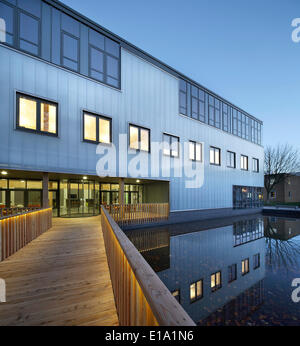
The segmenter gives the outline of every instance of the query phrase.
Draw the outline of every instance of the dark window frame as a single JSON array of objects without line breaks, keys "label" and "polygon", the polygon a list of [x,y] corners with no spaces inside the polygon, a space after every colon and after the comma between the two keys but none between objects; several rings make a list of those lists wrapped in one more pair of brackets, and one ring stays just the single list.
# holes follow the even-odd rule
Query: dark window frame
[{"label": "dark window frame", "polygon": [[[56,102],[52,101],[42,98],[30,95],[20,92],[16,92],[16,129],[19,130],[27,132],[45,135],[53,137],[58,137],[58,132],[59,128],[58,124],[59,104]],[[36,129],[30,129],[19,125],[20,121],[20,106],[19,104],[20,98],[23,98],[31,100],[36,102]],[[49,132],[41,130],[41,112],[40,107],[42,103],[51,105],[56,107],[56,132],[54,133]]]},{"label": "dark window frame", "polygon": [[[215,292],[222,288],[222,274],[221,270],[219,270],[215,272],[210,275],[210,282],[211,292]],[[215,276],[215,286],[213,287],[211,287],[211,277],[214,276]],[[220,283],[218,286],[216,283],[216,278],[218,273],[220,273]]]},{"label": "dark window frame", "polygon": [[[252,158],[252,171],[256,173],[259,173],[260,169],[259,168],[259,159],[255,158]],[[255,161],[257,165],[257,169],[255,166]]]},{"label": "dark window frame", "polygon": [[231,161],[231,159],[229,165],[227,161],[227,167],[230,168],[236,169],[236,153],[229,150],[227,150],[227,154],[230,154],[230,157],[232,153],[233,154],[234,160],[234,165],[232,166],[230,165]]},{"label": "dark window frame", "polygon": [[[168,157],[179,158],[180,156],[180,147],[179,145],[180,141],[180,137],[166,133],[163,133],[163,143],[165,142],[164,139],[165,136],[168,136],[169,138],[169,142],[170,154],[168,155],[164,153],[164,148],[163,151],[163,155]],[[172,150],[171,148],[172,142],[172,138],[178,139],[177,140],[177,146],[178,146],[177,148],[178,154],[177,156],[172,154]]]},{"label": "dark window frame", "polygon": [[[210,146],[209,151],[210,149],[209,154],[209,159],[210,165],[219,166],[221,166],[221,148],[216,147],[214,146]],[[212,148],[214,151],[214,162],[212,163],[210,159],[210,152]],[[217,149],[219,152],[219,163],[215,163],[216,159],[216,155],[215,153]]]},{"label": "dark window frame", "polygon": [[260,266],[260,253],[256,253],[258,254],[254,254],[253,257],[253,269],[255,270],[259,268]]},{"label": "dark window frame", "polygon": [[248,258],[244,258],[242,261],[242,263],[246,261],[248,262],[248,270],[244,272],[242,270],[242,276],[247,275],[249,272],[250,274],[250,263],[249,256]]},{"label": "dark window frame", "polygon": [[[201,279],[200,279],[196,281],[191,282],[189,286],[189,297],[190,303],[193,303],[203,298],[204,294],[203,290],[204,286],[203,282],[203,278]],[[191,287],[194,283],[195,285],[195,298],[192,299],[190,293]],[[201,284],[201,295],[198,295],[197,292],[197,283],[200,282]]]},{"label": "dark window frame", "polygon": [[[82,112],[83,130],[82,128],[83,134],[83,141],[86,142],[96,144],[112,145],[112,118],[105,115],[99,114],[92,112],[84,110]],[[85,139],[85,114],[95,117],[97,119],[96,122],[96,141]],[[110,139],[109,143],[99,141],[99,136],[100,132],[99,131],[99,118],[106,120],[108,120],[110,123],[110,129],[109,133]]]},{"label": "dark window frame", "polygon": [[[189,143],[192,143],[194,146],[194,157],[192,160],[190,157],[190,152],[189,155],[189,160],[193,161],[194,162],[203,162],[203,147],[202,143],[196,141],[190,140],[189,139]],[[200,145],[201,150],[200,151],[200,160],[197,160],[196,157],[196,146],[199,145]]]},{"label": "dark window frame", "polygon": [[[128,140],[128,146],[130,150],[134,150],[147,153],[151,153],[151,129],[138,125],[131,123],[129,123],[128,126],[128,135],[129,133]],[[130,147],[130,128],[133,127],[134,127],[138,129],[138,144],[139,148],[138,149]],[[148,131],[148,150],[141,149],[141,130],[145,130]]]},{"label": "dark window frame", "polygon": [[[240,159],[241,170],[246,171],[250,170],[249,169],[249,157],[246,155],[241,154]],[[244,166],[244,160],[246,157],[247,168],[242,167]],[[242,164],[243,161],[243,166]]]},{"label": "dark window frame", "polygon": [[[228,283],[231,283],[237,280],[237,264],[235,263],[229,266],[228,267]],[[230,279],[229,275],[231,272],[232,277]],[[232,274],[233,272],[233,276]]]},{"label": "dark window frame", "polygon": [[[80,69],[80,38],[77,37],[68,32],[61,29],[60,32],[61,42],[60,61],[60,65],[65,68],[75,72],[79,73]],[[67,36],[77,41],[77,61],[64,55],[64,37]],[[77,64],[77,69],[74,69],[68,66],[64,65],[64,59],[66,59],[72,62]]]}]

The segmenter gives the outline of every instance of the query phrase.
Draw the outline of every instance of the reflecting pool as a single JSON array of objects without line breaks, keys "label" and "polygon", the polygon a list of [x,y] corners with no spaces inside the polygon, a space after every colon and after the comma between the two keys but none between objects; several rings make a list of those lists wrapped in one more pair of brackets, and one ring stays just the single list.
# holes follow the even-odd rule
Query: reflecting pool
[{"label": "reflecting pool", "polygon": [[300,220],[274,217],[265,217],[259,215],[231,220],[214,220],[205,222],[180,224],[154,228],[149,228],[127,231],[127,235],[168,288],[195,322],[199,325],[300,325],[300,303],[293,302],[292,293],[296,287],[292,287],[292,281],[296,278],[300,278]]}]

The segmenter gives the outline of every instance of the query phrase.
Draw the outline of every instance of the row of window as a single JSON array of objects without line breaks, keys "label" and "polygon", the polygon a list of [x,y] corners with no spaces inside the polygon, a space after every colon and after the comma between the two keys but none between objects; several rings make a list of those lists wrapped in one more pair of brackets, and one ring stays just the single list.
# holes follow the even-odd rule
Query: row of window
[{"label": "row of window", "polygon": [[[57,136],[58,134],[58,104],[34,97],[17,93],[17,128]],[[112,142],[112,119],[104,116],[83,111],[83,140],[95,143],[104,143],[108,144]],[[129,147],[132,149],[150,152],[150,129],[131,124],[129,126]],[[165,145],[163,149],[164,156],[179,157],[179,137],[168,134],[163,134],[163,140]],[[202,144],[194,141],[189,141],[189,158],[194,161],[202,162]],[[221,165],[221,148],[210,147],[210,164],[217,165]],[[227,150],[227,167],[236,168],[236,153]],[[248,157],[241,154],[241,169],[248,170]],[[259,172],[259,160],[253,157],[253,172]]]},{"label": "row of window", "polygon": [[[220,166],[221,164],[221,149],[216,147],[211,146],[210,149],[210,164]],[[227,167],[232,168],[236,168],[236,153],[231,151],[227,151]],[[240,159],[240,167],[243,171],[244,170],[248,171],[248,156],[244,155],[241,154]],[[256,158],[252,158],[252,171],[255,172],[259,172],[259,160]]]},{"label": "row of window", "polygon": [[180,80],[179,85],[179,113],[213,126],[217,128],[245,139],[260,145],[262,141],[262,126],[260,122],[252,118],[247,115],[215,97],[203,90],[183,80]]},{"label": "row of window", "polygon": [[[5,33],[4,43],[26,52],[47,60],[71,70],[81,73],[99,81],[120,89],[120,45],[114,41],[94,30],[89,28],[67,15],[49,6],[51,26],[51,29],[45,28],[46,20],[42,21],[42,14],[41,1],[23,0],[18,0],[18,4],[13,0],[0,0],[0,18],[4,19],[6,32]],[[46,57],[42,51],[42,46],[48,46],[52,52],[51,56]],[[42,33],[46,31],[51,34],[48,40]],[[86,37],[82,37],[84,31],[87,31]],[[86,55],[83,65],[82,55]],[[81,31],[81,25],[86,29]],[[43,4],[46,8],[49,5]]]},{"label": "row of window", "polygon": [[[190,284],[190,301],[191,303],[202,298],[203,296],[203,279],[197,281]],[[222,275],[220,270],[216,272],[211,274],[210,284],[211,292],[215,292],[222,287]],[[234,282],[237,278],[237,264],[233,264],[228,267],[228,283]],[[241,275],[243,276],[249,273],[250,271],[249,258],[247,258],[241,261]],[[260,267],[260,253],[253,255],[253,268],[254,270]],[[180,290],[176,290],[171,293],[180,303]]]}]

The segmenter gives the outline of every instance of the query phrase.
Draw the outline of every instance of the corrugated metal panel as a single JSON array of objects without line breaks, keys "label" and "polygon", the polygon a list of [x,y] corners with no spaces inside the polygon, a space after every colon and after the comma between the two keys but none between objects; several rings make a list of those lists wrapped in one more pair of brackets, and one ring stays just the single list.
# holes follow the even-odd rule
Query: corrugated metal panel
[{"label": "corrugated metal panel", "polygon": [[[112,117],[113,141],[118,148],[119,142],[118,133],[128,133],[128,124],[132,123],[151,128],[151,141],[161,141],[163,131],[179,136],[181,143],[188,140],[204,141],[204,185],[198,189],[186,189],[184,178],[170,178],[171,210],[232,207],[232,185],[263,186],[263,173],[244,172],[239,169],[239,154],[249,155],[249,167],[252,163],[250,158],[255,157],[260,159],[260,168],[263,164],[263,148],[254,144],[199,122],[178,115],[178,79],[122,49],[122,88],[121,92],[60,68],[2,46],[0,47],[1,73],[0,97],[2,101],[1,106],[1,125],[0,132],[1,144],[0,163],[3,167],[60,172],[67,172],[83,174],[95,174],[97,161],[99,157],[96,153],[96,145],[82,141],[82,109]],[[15,130],[15,91],[20,91],[54,101],[59,102],[59,137],[55,138]],[[209,145],[220,147],[222,151],[222,166],[218,167],[209,165]],[[226,168],[226,150],[237,152],[237,169]]]}]

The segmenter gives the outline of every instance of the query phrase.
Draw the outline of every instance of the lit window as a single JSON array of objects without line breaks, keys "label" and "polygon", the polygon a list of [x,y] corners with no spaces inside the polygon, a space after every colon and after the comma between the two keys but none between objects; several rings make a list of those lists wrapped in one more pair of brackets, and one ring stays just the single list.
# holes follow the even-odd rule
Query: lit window
[{"label": "lit window", "polygon": [[36,118],[36,101],[35,101],[21,97],[19,101],[19,126],[24,128],[36,130],[37,129]]},{"label": "lit window", "polygon": [[191,284],[190,287],[190,301],[192,302],[199,299],[203,297],[203,280],[198,280],[198,281]]},{"label": "lit window", "polygon": [[213,292],[221,288],[221,271],[218,271],[218,272],[211,274],[211,289]]},{"label": "lit window", "polygon": [[177,157],[179,156],[179,137],[170,135],[168,134],[164,134],[163,136],[164,146],[163,153],[168,156]]},{"label": "lit window", "polygon": [[83,137],[85,141],[89,141],[99,143],[104,143],[108,144],[111,143],[111,119],[98,115],[89,113],[85,113],[83,114],[84,128],[84,135]]},{"label": "lit window", "polygon": [[110,126],[111,120],[106,119],[99,117],[99,142],[104,143],[110,143]]},{"label": "lit window", "polygon": [[172,292],[173,297],[175,297],[175,298],[180,304],[180,290],[176,290]]},{"label": "lit window", "polygon": [[241,169],[244,170],[248,170],[248,157],[244,155],[241,155]]},{"label": "lit window", "polygon": [[253,171],[255,172],[259,172],[259,160],[255,158],[253,158]]},{"label": "lit window", "polygon": [[96,141],[97,136],[96,135],[96,118],[95,116],[91,116],[87,114],[85,114],[84,117],[84,138],[85,140]]},{"label": "lit window", "polygon": [[202,161],[202,144],[200,143],[198,143],[191,141],[189,143],[189,156],[190,160],[197,161]]},{"label": "lit window", "polygon": [[216,165],[220,165],[220,161],[221,151],[219,148],[214,147],[210,147],[210,164]]},{"label": "lit window", "polygon": [[150,130],[145,128],[139,127],[134,125],[130,125],[129,128],[129,146],[131,149],[144,151],[149,152],[150,150]]},{"label": "lit window", "polygon": [[52,105],[44,103],[41,103],[41,131],[53,133],[55,134],[56,132],[56,107]]},{"label": "lit window", "polygon": [[29,96],[20,94],[17,94],[17,127],[20,129],[26,129],[32,131],[48,134],[57,135],[57,104]]},{"label": "lit window", "polygon": [[243,260],[242,261],[242,275],[244,275],[248,273],[249,273],[249,260],[248,258]]}]

